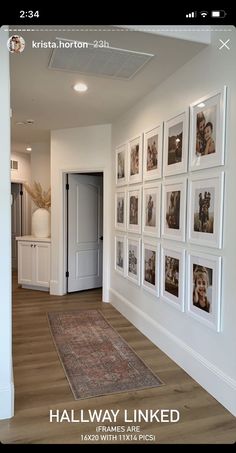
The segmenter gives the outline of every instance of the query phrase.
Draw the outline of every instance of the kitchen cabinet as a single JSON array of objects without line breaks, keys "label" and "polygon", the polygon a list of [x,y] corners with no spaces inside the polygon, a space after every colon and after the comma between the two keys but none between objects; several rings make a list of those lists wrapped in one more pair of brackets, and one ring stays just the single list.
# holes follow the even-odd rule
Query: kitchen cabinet
[{"label": "kitchen cabinet", "polygon": [[27,288],[39,290],[49,290],[50,284],[50,252],[51,242],[50,238],[36,238],[32,236],[24,236],[16,238],[18,242],[18,283],[22,285],[23,288]]}]

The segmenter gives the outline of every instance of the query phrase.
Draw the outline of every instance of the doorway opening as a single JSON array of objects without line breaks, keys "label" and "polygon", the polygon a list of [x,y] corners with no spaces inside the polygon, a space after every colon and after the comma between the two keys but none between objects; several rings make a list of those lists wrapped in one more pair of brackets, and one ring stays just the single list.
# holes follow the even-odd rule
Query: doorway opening
[{"label": "doorway opening", "polygon": [[103,275],[103,172],[90,172],[88,173],[67,173],[65,186],[66,192],[66,287],[67,293],[92,289],[102,287]]},{"label": "doorway opening", "polygon": [[22,213],[23,209],[23,187],[22,183],[11,182],[11,231],[12,265],[12,270],[17,271],[18,265],[17,246],[16,237],[23,235],[23,217]]}]

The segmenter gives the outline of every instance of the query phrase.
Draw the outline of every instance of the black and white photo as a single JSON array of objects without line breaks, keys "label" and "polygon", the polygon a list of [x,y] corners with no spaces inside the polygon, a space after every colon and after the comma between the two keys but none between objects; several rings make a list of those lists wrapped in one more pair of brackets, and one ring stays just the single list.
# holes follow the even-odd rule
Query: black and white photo
[{"label": "black and white photo", "polygon": [[115,195],[115,228],[122,231],[126,230],[126,190],[122,188],[116,190]]},{"label": "black and white photo", "polygon": [[137,285],[140,285],[140,261],[141,249],[140,251],[141,245],[141,240],[139,237],[138,239],[134,238],[128,237],[127,244],[127,278],[131,281]]},{"label": "black and white photo", "polygon": [[143,174],[144,180],[149,180],[161,178],[162,174],[162,125],[156,126],[156,128],[149,130],[144,133],[144,155]]},{"label": "black and white photo", "polygon": [[223,89],[199,99],[190,105],[190,170],[198,170],[223,165],[224,163],[225,131],[226,89],[225,86]]},{"label": "black and white photo", "polygon": [[153,294],[157,297],[159,296],[159,288],[160,284],[159,279],[160,245],[156,243],[146,239],[144,239],[142,249],[142,285],[145,289]]},{"label": "black and white photo", "polygon": [[164,127],[164,175],[166,176],[179,174],[187,171],[187,165],[188,143],[188,116],[186,111],[176,116],[165,122]]},{"label": "black and white photo", "polygon": [[127,167],[126,163],[127,155],[127,145],[125,144],[116,148],[116,185],[125,185],[127,181]]},{"label": "black and white photo", "polygon": [[188,254],[188,300],[187,311],[189,315],[205,325],[217,331],[221,330],[220,308],[221,302],[221,263],[222,259],[220,256],[203,254],[199,252],[192,252]]},{"label": "black and white photo", "polygon": [[181,241],[185,241],[185,229],[186,207],[186,178],[179,179],[171,180],[163,184],[162,199],[162,236],[167,239],[173,239]]},{"label": "black and white photo", "polygon": [[141,182],[142,180],[142,136],[141,134],[139,135],[133,139],[129,140],[128,145],[128,180],[129,184],[134,183]]},{"label": "black and white photo", "polygon": [[188,240],[193,243],[214,247],[221,248],[222,244],[222,232],[223,210],[223,196],[224,172],[211,173],[205,172],[200,175],[195,175],[190,178],[189,185],[189,194],[188,198],[189,202],[188,213]]},{"label": "black and white photo", "polygon": [[134,186],[128,190],[127,205],[128,203],[128,210],[127,214],[128,218],[128,225],[127,227],[128,231],[137,233],[141,233],[141,187],[139,186]]},{"label": "black and white photo", "polygon": [[176,247],[172,247],[170,249],[163,247],[162,250],[161,278],[161,296],[164,301],[169,303],[175,308],[184,311],[184,293],[185,271],[185,251],[181,249]]},{"label": "black and white photo", "polygon": [[143,233],[151,236],[160,237],[160,225],[161,205],[160,207],[161,201],[161,183],[152,183],[144,185],[143,190]]},{"label": "black and white photo", "polygon": [[166,223],[169,229],[174,229],[179,230],[180,220],[180,208],[181,194],[180,190],[175,190],[177,191],[170,191],[166,193],[166,207],[167,205],[166,214]]},{"label": "black and white photo", "polygon": [[119,273],[124,276],[125,272],[126,258],[126,237],[122,235],[118,235],[116,236],[115,237],[115,270]]}]

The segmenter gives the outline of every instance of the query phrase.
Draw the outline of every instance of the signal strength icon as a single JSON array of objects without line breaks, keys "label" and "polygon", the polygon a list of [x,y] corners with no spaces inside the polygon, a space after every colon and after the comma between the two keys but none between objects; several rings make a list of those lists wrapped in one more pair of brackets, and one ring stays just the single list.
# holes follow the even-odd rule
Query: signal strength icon
[{"label": "signal strength icon", "polygon": [[206,11],[201,11],[200,14],[204,19],[208,14],[208,12]]},{"label": "signal strength icon", "polygon": [[194,12],[195,11],[191,12],[187,14],[186,13],[186,18],[193,18],[197,17],[197,12],[196,11]]}]

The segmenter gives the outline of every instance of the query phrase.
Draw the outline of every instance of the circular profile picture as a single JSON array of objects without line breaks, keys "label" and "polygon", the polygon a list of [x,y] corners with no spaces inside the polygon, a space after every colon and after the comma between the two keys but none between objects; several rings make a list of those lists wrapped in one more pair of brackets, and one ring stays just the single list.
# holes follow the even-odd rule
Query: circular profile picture
[{"label": "circular profile picture", "polygon": [[25,41],[22,36],[16,35],[14,35],[10,37],[7,42],[7,46],[10,52],[13,53],[22,53],[25,47]]}]

